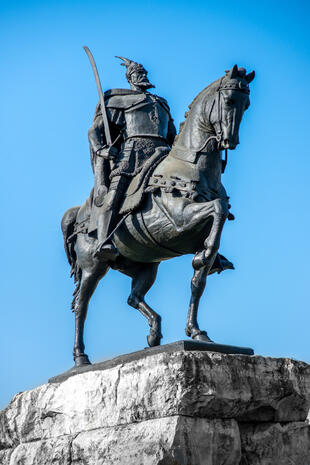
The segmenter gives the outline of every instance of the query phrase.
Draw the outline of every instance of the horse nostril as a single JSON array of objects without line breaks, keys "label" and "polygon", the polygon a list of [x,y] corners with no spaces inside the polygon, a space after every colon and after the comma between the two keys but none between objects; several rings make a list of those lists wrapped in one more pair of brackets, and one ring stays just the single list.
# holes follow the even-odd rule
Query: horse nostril
[{"label": "horse nostril", "polygon": [[223,149],[227,149],[234,150],[236,147],[237,143],[234,142],[226,138],[225,140],[224,138],[223,145],[222,144],[223,148]]}]

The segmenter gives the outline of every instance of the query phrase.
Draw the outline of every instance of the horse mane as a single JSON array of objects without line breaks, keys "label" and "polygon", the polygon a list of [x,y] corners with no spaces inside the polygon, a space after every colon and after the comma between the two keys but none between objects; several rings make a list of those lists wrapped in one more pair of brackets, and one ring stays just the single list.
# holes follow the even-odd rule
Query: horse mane
[{"label": "horse mane", "polygon": [[185,119],[185,120],[180,123],[179,128],[179,132],[175,139],[175,143],[177,140],[178,136],[181,132],[183,128],[187,118],[194,104],[195,105],[199,99],[203,97],[207,94],[212,94],[214,90],[216,90],[222,77],[221,77],[207,86],[201,91],[199,93],[188,106],[188,111],[186,111],[184,115]]}]

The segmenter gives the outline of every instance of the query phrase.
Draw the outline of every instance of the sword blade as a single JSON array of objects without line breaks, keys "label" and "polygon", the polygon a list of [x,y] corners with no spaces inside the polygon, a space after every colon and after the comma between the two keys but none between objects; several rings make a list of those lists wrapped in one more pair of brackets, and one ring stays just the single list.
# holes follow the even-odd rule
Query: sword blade
[{"label": "sword blade", "polygon": [[112,146],[112,143],[109,125],[106,110],[103,93],[99,76],[95,61],[92,54],[87,46],[83,46],[84,49],[90,61],[95,78],[97,87],[102,114],[104,129],[106,141],[108,146]]}]

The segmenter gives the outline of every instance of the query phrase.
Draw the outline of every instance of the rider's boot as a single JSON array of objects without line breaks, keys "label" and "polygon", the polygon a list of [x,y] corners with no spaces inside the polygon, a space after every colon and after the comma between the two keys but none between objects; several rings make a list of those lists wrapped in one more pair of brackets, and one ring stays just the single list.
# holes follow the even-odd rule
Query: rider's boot
[{"label": "rider's boot", "polygon": [[119,253],[114,245],[111,240],[107,240],[107,238],[113,225],[112,223],[113,217],[113,211],[110,209],[103,212],[98,219],[97,229],[98,239],[98,244],[94,253],[94,257],[104,260],[109,260],[114,261],[117,257]]},{"label": "rider's boot", "polygon": [[104,212],[99,215],[97,226],[98,245],[94,254],[94,256],[104,260],[115,260],[119,254],[112,241],[107,239],[117,224],[119,205],[123,197],[123,195],[128,184],[128,180],[126,176],[118,175],[112,177],[109,190],[104,201],[105,208]]}]

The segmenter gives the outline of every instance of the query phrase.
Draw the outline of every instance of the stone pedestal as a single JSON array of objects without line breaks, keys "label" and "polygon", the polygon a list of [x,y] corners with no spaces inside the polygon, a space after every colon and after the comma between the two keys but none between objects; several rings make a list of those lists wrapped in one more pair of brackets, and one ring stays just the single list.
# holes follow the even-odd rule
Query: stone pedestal
[{"label": "stone pedestal", "polygon": [[93,365],[90,370],[42,386],[15,396],[9,406],[0,413],[0,463],[4,465],[56,465],[273,465],[310,465],[310,428],[307,418],[310,402],[310,366],[302,362],[286,359],[277,359],[243,355],[232,355],[210,352],[178,350],[151,354],[131,361],[119,359],[116,363],[108,365]]}]

